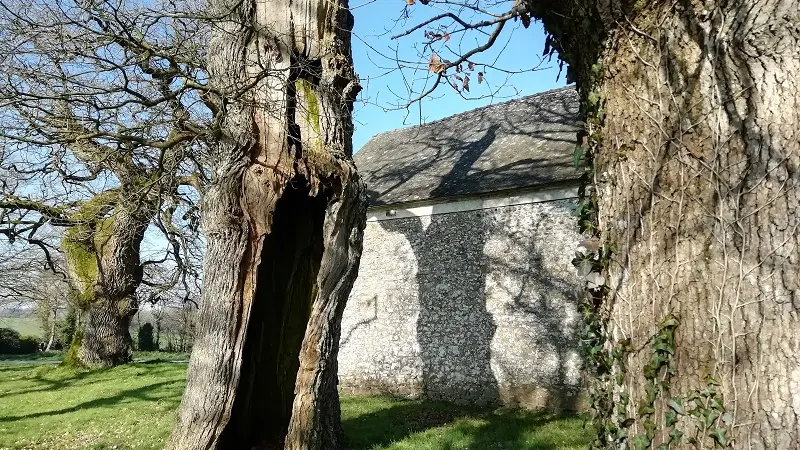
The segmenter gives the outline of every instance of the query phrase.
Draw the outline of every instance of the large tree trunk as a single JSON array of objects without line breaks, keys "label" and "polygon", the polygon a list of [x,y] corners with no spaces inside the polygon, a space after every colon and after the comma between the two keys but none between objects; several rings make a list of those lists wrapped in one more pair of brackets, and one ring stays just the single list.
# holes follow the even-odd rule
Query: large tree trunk
[{"label": "large tree trunk", "polygon": [[94,207],[91,201],[81,211],[86,220],[85,224],[73,226],[66,232],[62,243],[70,281],[75,297],[76,305],[80,311],[76,333],[64,360],[65,365],[93,367],[114,366],[132,361],[132,339],[129,331],[130,321],[138,309],[134,294],[142,279],[142,270],[140,265],[139,248],[150,217],[149,213],[140,215],[120,207],[113,211],[110,217],[89,217],[86,213]]},{"label": "large tree trunk", "polygon": [[352,20],[346,1],[303,0],[298,2],[217,0],[211,9],[226,19],[216,24],[209,51],[209,72],[220,96],[212,100],[219,106],[220,134],[214,170],[217,177],[204,198],[202,218],[208,241],[204,267],[204,286],[195,340],[177,424],[167,447],[171,449],[336,449],[341,441],[338,404],[336,359],[342,312],[358,268],[366,205],[365,190],[352,162],[352,103],[360,87],[352,66],[350,39]]},{"label": "large tree trunk", "polygon": [[[601,271],[605,287],[593,290],[591,321],[603,351],[592,353],[601,385],[595,396],[600,434],[597,446],[650,448],[669,443],[670,448],[722,448],[787,449],[800,447],[800,214],[800,8],[795,0],[761,0],[610,3],[579,0],[586,22],[576,15],[561,36],[561,53],[572,65],[582,92],[589,134],[583,144],[590,148],[589,161],[593,160],[594,196],[585,204],[595,212],[601,248],[594,263]],[[550,28],[558,19],[543,13]],[[590,34],[607,38],[593,44]]]}]

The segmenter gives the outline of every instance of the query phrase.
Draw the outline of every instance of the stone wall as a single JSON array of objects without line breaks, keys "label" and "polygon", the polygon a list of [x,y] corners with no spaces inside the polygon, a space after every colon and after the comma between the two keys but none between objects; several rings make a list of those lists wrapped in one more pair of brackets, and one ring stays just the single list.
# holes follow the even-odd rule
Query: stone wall
[{"label": "stone wall", "polygon": [[477,404],[497,403],[534,408],[580,409],[580,361],[577,336],[580,320],[577,304],[579,283],[571,261],[578,244],[573,200],[561,200],[454,213],[368,222],[360,271],[344,315],[339,363],[340,389],[351,392],[389,394]]}]

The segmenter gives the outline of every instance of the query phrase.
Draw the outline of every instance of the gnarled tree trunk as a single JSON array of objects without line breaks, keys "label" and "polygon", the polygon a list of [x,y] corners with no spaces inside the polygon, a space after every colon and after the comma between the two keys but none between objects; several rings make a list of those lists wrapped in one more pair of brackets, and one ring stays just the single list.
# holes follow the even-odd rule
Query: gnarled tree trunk
[{"label": "gnarled tree trunk", "polygon": [[216,0],[211,9],[225,19],[215,25],[209,51],[209,71],[219,96],[212,100],[219,109],[220,130],[214,167],[216,178],[203,200],[202,223],[208,240],[204,268],[204,286],[196,337],[176,427],[167,448],[173,449],[336,449],[341,441],[336,364],[341,316],[358,268],[367,197],[352,161],[352,103],[360,87],[353,71],[350,44],[352,17],[345,1],[306,0],[297,2]]},{"label": "gnarled tree trunk", "polygon": [[70,228],[65,234],[62,245],[76,304],[80,311],[76,333],[64,360],[67,365],[94,367],[124,364],[132,360],[132,340],[129,329],[131,319],[137,310],[134,294],[142,279],[142,269],[140,265],[139,248],[151,215],[134,213],[120,206],[111,213],[110,217],[104,217],[104,212],[111,206],[95,204],[107,198],[100,197],[87,203],[80,213],[84,223]]},{"label": "gnarled tree trunk", "polygon": [[[594,198],[597,232],[600,241],[599,264],[606,287],[595,291],[594,308],[606,342],[595,365],[604,385],[595,405],[612,423],[601,424],[599,446],[649,448],[720,448],[787,449],[800,447],[800,229],[800,9],[794,0],[683,1],[673,2],[573,2],[581,8],[571,25],[544,11],[545,26],[564,25],[560,52],[573,66],[582,93],[588,126],[587,146],[594,164]],[[602,38],[592,43],[591,34]]]}]

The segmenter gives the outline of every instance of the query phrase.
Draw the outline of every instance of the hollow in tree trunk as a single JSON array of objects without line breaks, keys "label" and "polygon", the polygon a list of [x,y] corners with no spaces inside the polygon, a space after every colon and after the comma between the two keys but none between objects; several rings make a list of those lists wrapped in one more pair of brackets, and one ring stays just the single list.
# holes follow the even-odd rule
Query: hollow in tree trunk
[{"label": "hollow in tree trunk", "polygon": [[800,276],[800,33],[800,9],[794,0],[683,1],[673,2],[600,2],[576,0],[552,6],[563,16],[574,6],[570,22],[543,8],[537,13],[556,36],[561,56],[570,63],[582,95],[589,132],[583,142],[593,166],[593,180],[585,205],[595,213],[601,271],[603,288],[594,290],[593,308],[605,339],[604,352],[594,353],[602,392],[594,406],[614,424],[602,427],[596,446],[650,448],[733,448],[774,449],[800,448]]},{"label": "hollow in tree trunk", "polygon": [[214,170],[217,176],[203,200],[202,223],[208,241],[204,266],[204,287],[186,388],[168,449],[337,449],[342,439],[337,389],[337,361],[341,316],[359,264],[366,206],[365,189],[352,161],[352,103],[360,88],[352,66],[350,35],[353,23],[346,1],[303,0],[296,2],[219,0],[212,2],[212,10],[224,19],[215,25],[209,52],[209,71],[219,96],[212,99],[219,111],[220,126]]}]

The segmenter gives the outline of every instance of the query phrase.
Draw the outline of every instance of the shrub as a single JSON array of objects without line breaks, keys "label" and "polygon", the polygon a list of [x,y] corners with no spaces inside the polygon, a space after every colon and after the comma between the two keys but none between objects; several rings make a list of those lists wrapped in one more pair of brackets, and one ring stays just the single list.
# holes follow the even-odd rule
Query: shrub
[{"label": "shrub", "polygon": [[156,348],[153,336],[153,327],[148,321],[146,323],[140,326],[137,333],[138,349],[140,351],[151,351],[156,350]]},{"label": "shrub", "polygon": [[77,312],[74,306],[70,305],[64,318],[57,323],[57,341],[61,344],[62,348],[68,348],[72,342],[76,331],[77,317]]},{"label": "shrub", "polygon": [[34,353],[38,352],[39,342],[37,338],[28,336],[22,337],[16,330],[5,328],[0,328],[0,354],[25,354]]}]

